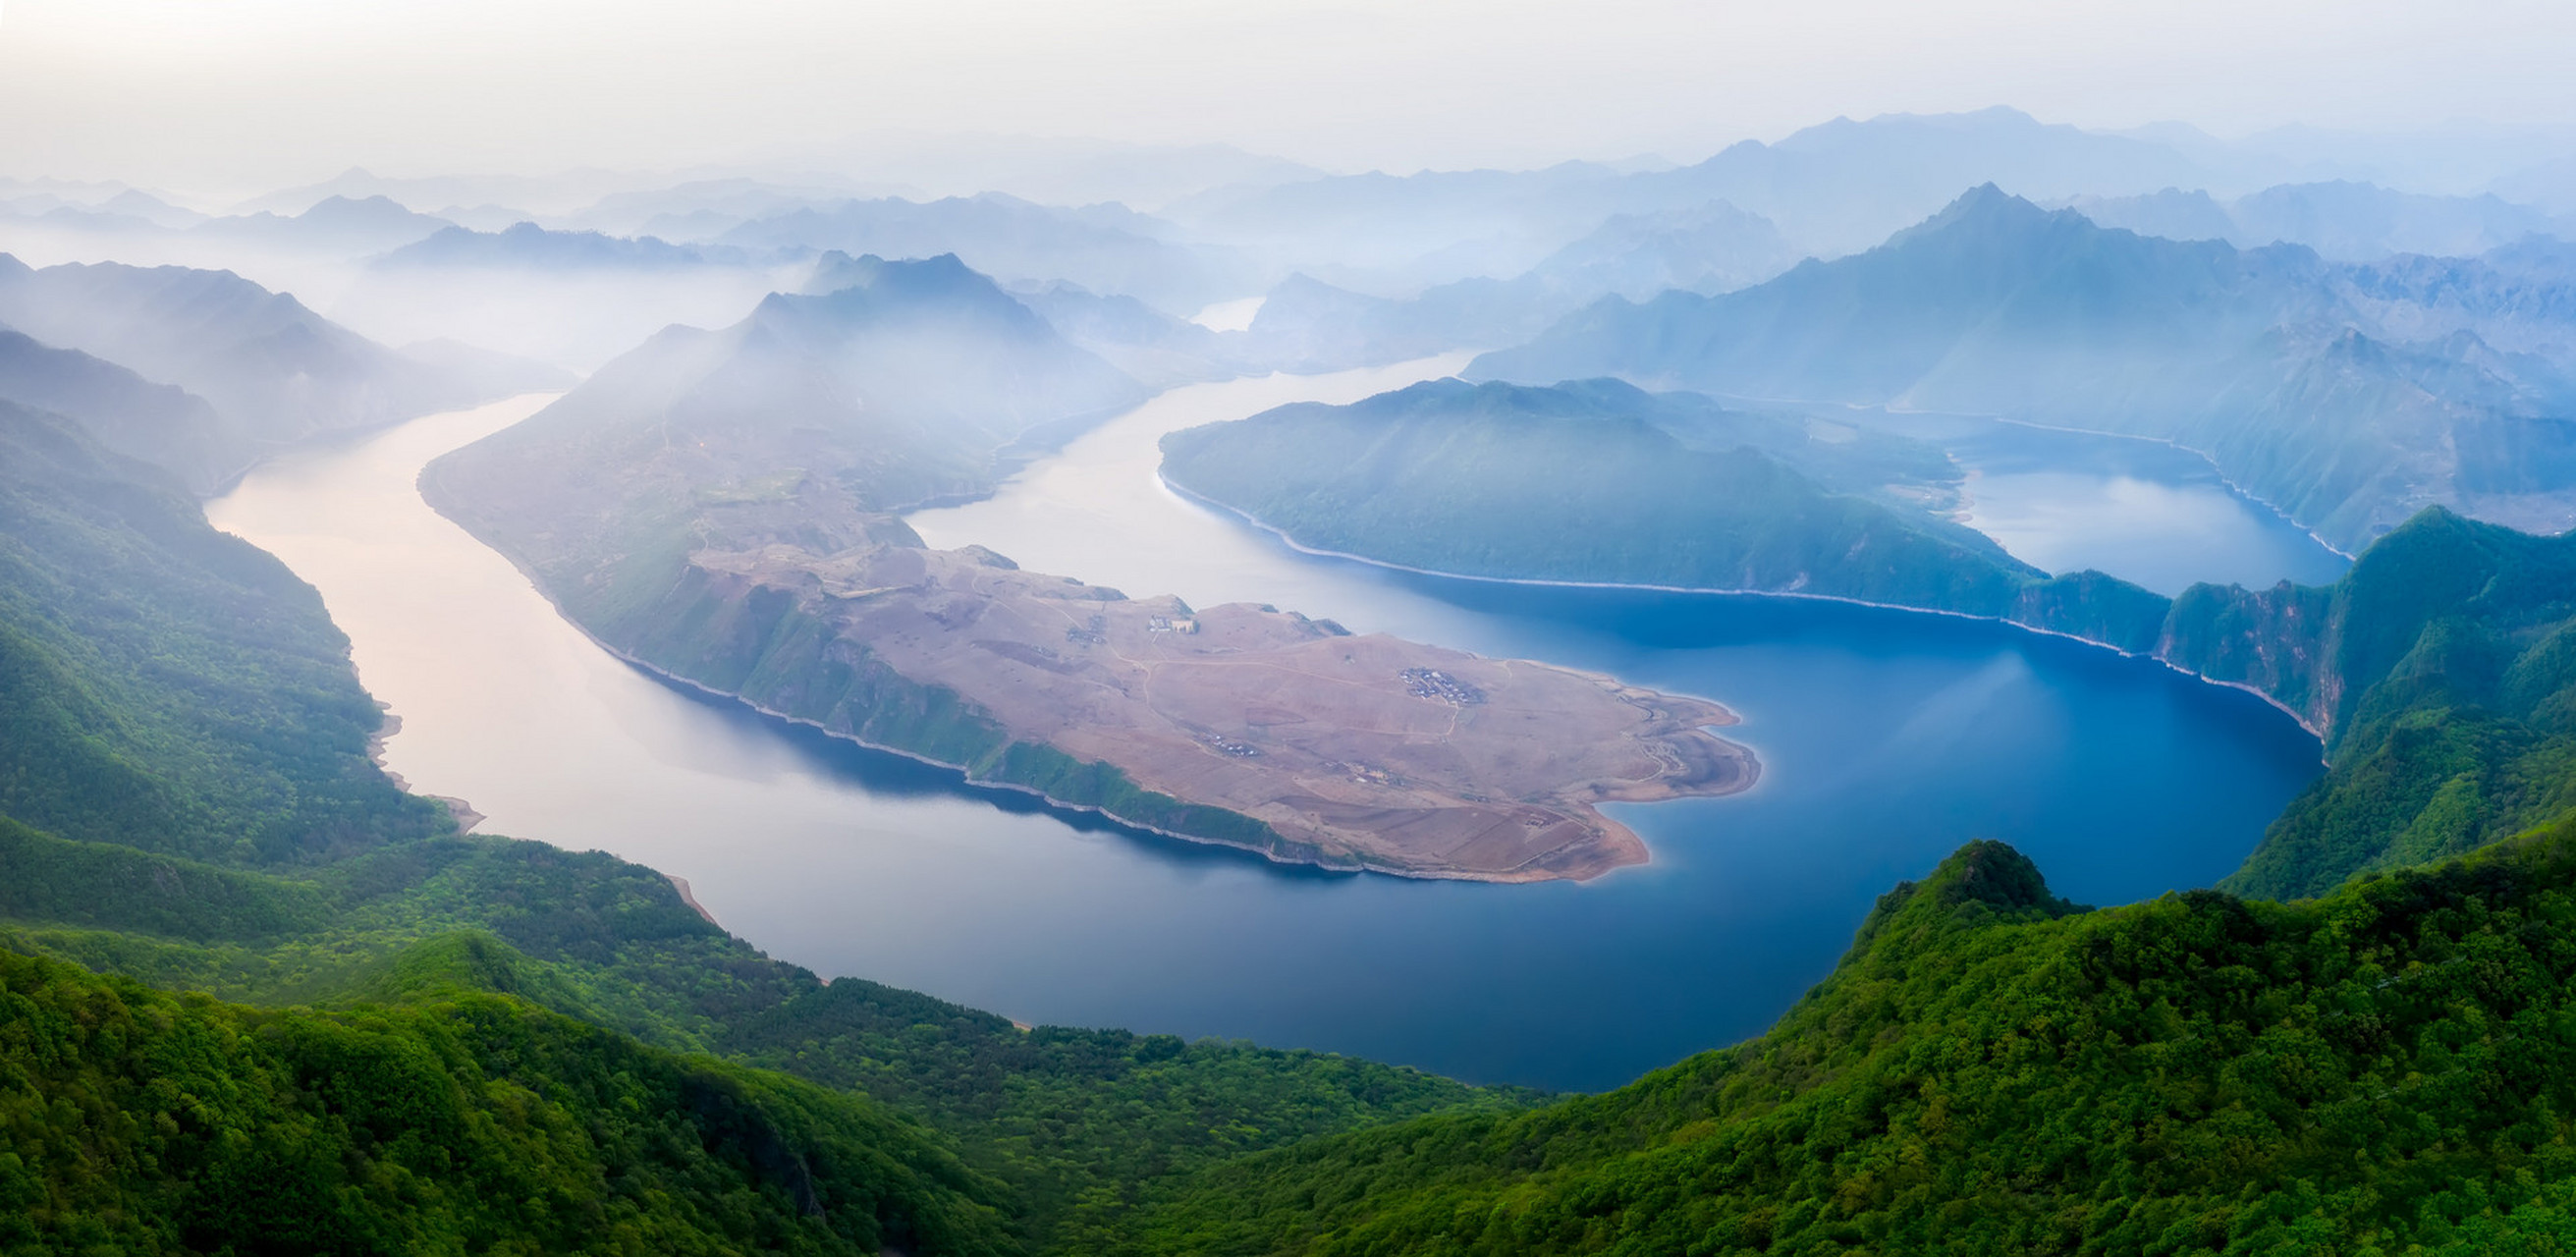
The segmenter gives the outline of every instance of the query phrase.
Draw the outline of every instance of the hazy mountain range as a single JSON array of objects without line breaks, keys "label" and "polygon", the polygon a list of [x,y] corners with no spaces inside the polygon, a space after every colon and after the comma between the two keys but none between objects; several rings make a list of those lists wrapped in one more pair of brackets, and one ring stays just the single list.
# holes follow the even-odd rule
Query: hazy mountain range
[{"label": "hazy mountain range", "polygon": [[1714,297],[1673,291],[1641,305],[1612,297],[1569,318],[1527,345],[1478,358],[1469,376],[1535,382],[1613,374],[1652,387],[1689,388],[1729,395],[1971,412],[2169,439],[2208,453],[2229,477],[2343,548],[2356,549],[2428,503],[2449,503],[2493,519],[2554,531],[2576,518],[2576,427],[2567,372],[2571,297],[2538,260],[2517,270],[2470,259],[2399,259],[2373,266],[2335,265],[2296,245],[2242,251],[2222,242],[2177,242],[2099,226],[2074,211],[2049,212],[1986,185],[1871,252],[1829,262],[1811,261],[1766,284]]},{"label": "hazy mountain range", "polygon": [[2397,254],[2477,255],[2536,234],[2570,235],[2568,221],[2532,207],[2511,203],[2491,194],[2468,197],[2400,193],[2366,183],[2339,181],[2273,187],[2223,202],[2206,192],[2172,189],[2131,197],[2077,197],[2068,204],[2100,224],[2173,239],[2221,239],[2245,248],[2272,243],[2302,244],[2333,260],[2370,261]]},{"label": "hazy mountain range", "polygon": [[335,315],[400,342],[468,334],[573,371],[591,370],[673,323],[710,327],[737,321],[767,293],[788,285],[814,264],[810,249],[756,250],[720,245],[675,244],[652,237],[620,237],[597,232],[552,230],[523,222],[493,233],[452,226],[363,263],[330,304]]},{"label": "hazy mountain range", "polygon": [[920,203],[898,199],[854,200],[796,210],[747,222],[714,238],[716,243],[757,249],[807,247],[906,259],[953,253],[971,267],[1005,282],[1063,280],[1097,291],[1133,295],[1175,313],[1189,313],[1206,304],[1257,290],[1260,275],[1229,251],[1189,242],[1171,225],[1112,204],[1073,209],[1047,207],[998,193]]},{"label": "hazy mountain range", "polygon": [[1426,285],[1472,276],[1518,273],[1614,216],[1684,210],[1721,200],[1774,221],[1796,250],[1828,257],[1865,248],[1943,205],[1963,188],[1991,181],[2035,198],[2146,193],[2168,186],[2209,186],[2212,172],[2163,144],[2042,123],[2017,111],[2000,108],[1966,114],[1840,119],[1800,131],[1774,144],[1745,140],[1691,166],[1626,173],[1605,165],[1575,162],[1529,172],[1475,171],[1338,177],[1250,190],[1218,190],[1168,207],[1166,215],[1213,237],[1235,241],[1267,258],[1291,260],[1332,281],[1338,266],[1353,274],[1380,273],[1388,283]]},{"label": "hazy mountain range", "polygon": [[270,452],[318,432],[369,427],[541,386],[554,379],[524,362],[445,346],[434,363],[389,349],[317,315],[294,299],[226,272],[97,264],[33,268],[0,254],[0,326],[17,334],[0,338],[0,396],[82,420],[108,449],[160,465],[199,493],[211,490]]},{"label": "hazy mountain range", "polygon": [[342,257],[360,257],[403,246],[453,226],[447,219],[415,212],[382,195],[358,199],[331,196],[291,216],[263,210],[236,216],[207,217],[131,191],[92,207],[59,206],[40,215],[39,224],[54,231],[129,238],[133,236],[270,250],[296,250]]}]

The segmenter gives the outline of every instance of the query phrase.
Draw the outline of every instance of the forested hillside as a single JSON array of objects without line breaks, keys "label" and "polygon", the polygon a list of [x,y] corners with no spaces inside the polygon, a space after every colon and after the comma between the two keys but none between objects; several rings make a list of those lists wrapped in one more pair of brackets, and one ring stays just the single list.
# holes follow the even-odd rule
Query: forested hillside
[{"label": "forested hillside", "polygon": [[0,813],[62,835],[239,864],[278,865],[426,834],[449,825],[438,805],[400,794],[366,760],[367,742],[382,718],[349,669],[346,640],[329,621],[316,594],[267,553],[212,529],[174,479],[103,452],[66,419],[0,402]]},{"label": "forested hillside", "polygon": [[999,1185],[971,1173],[925,1132],[867,1102],[778,1076],[675,1055],[512,998],[453,989],[346,1011],[254,1010],[94,976],[65,963],[0,954],[0,1238],[10,1251],[365,1253],[374,1252],[727,1253],[753,1250],[871,1257],[887,1251],[986,1254],[1014,1252]]},{"label": "forested hillside", "polygon": [[2464,852],[2576,809],[2576,536],[2537,537],[2431,508],[2366,551],[2334,586],[2256,591],[2200,585],[2178,598],[2159,650],[2166,659],[2214,678],[2253,685],[2304,716],[2326,738],[2331,770],[2290,805],[2227,888],[2250,895],[2288,897],[2321,894],[2357,871],[2414,864]]},{"label": "forested hillside", "polygon": [[2576,827],[2563,827],[2441,867],[2362,880],[2316,902],[2280,906],[2202,891],[2088,913],[2054,899],[2030,863],[1998,843],[1967,846],[1927,879],[1885,895],[1840,967],[1763,1037],[1649,1075],[1629,1087],[1526,1114],[1441,1117],[1303,1144],[1210,1170],[1128,1220],[1121,1254],[2038,1253],[2557,1253],[2576,1237],[2576,1051],[2563,1029],[2576,1014]]}]

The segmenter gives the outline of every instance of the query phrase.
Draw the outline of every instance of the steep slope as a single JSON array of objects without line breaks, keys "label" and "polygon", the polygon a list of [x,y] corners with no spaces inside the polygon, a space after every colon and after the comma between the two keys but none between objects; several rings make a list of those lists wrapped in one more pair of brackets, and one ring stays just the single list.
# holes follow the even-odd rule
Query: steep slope
[{"label": "steep slope", "polygon": [[0,731],[0,812],[62,835],[238,863],[285,864],[435,831],[448,823],[435,804],[403,797],[385,783],[365,756],[382,716],[348,672],[346,640],[330,625],[314,592],[269,555],[209,527],[175,482],[106,454],[61,419],[0,402]]},{"label": "steep slope", "polygon": [[1523,1115],[1439,1118],[1300,1145],[1213,1170],[1124,1224],[1123,1254],[1599,1253],[2549,1252],[2576,1226],[2576,1166],[2566,1154],[2576,1061],[2556,1026],[2570,1014],[2576,954],[2564,945],[2576,875],[2576,830],[2561,829],[2451,865],[2360,882],[2312,904],[2277,906],[2201,891],[2090,913],[2054,900],[2029,862],[1997,843],[1971,844],[1922,883],[1885,896],[1841,965],[1764,1037],[1663,1070],[1620,1090]]},{"label": "steep slope", "polygon": [[[2576,518],[2576,435],[2563,369],[2546,356],[2565,341],[2566,302],[2531,295],[2531,284],[2477,268],[2432,275],[2395,267],[2350,271],[2288,246],[2241,252],[2219,241],[2174,242],[2098,227],[2072,211],[2047,212],[1987,185],[1865,255],[1804,265],[1764,285],[1714,297],[1670,292],[1641,306],[1610,299],[1568,318],[1528,345],[1479,358],[1467,375],[1531,383],[1611,373],[1651,387],[1970,412],[2170,439],[2207,453],[2230,477],[2335,543],[2355,550],[2430,502],[2466,506],[2528,528]],[[2448,295],[2468,279],[2473,287],[2524,293],[2514,300]]]},{"label": "steep slope", "polygon": [[2463,852],[2576,809],[2576,536],[2538,537],[2464,519],[2436,508],[2377,542],[2334,587],[2260,590],[2198,586],[2177,600],[2158,653],[2179,666],[2257,688],[2301,713],[2327,737],[2331,771],[2293,802],[2227,886],[2244,893],[2283,897],[2321,893],[2357,871],[2413,864]]},{"label": "steep slope", "polygon": [[125,368],[78,351],[54,348],[14,331],[0,328],[0,399],[70,418],[108,452],[156,466],[192,488],[211,488],[235,471],[245,439],[202,399],[174,386],[154,383]]},{"label": "steep slope", "polygon": [[320,317],[288,295],[271,292],[230,273],[171,267],[66,264],[37,270],[0,254],[0,324],[54,347],[79,350],[204,398],[226,422],[218,474],[189,477],[190,487],[207,492],[284,444],[320,432],[364,428],[500,396],[496,382],[411,359]]}]

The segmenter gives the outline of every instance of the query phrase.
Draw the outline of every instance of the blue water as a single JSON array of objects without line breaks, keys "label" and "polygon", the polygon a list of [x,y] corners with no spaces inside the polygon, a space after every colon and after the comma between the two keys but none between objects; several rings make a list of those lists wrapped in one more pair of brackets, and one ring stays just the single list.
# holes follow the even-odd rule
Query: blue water
[{"label": "blue water", "polygon": [[557,619],[508,565],[420,506],[410,484],[422,461],[513,418],[507,412],[424,421],[352,449],[310,452],[261,470],[211,510],[219,522],[274,550],[319,588],[351,638],[362,679],[404,719],[389,760],[422,790],[463,796],[492,817],[486,830],[612,851],[690,879],[699,901],[755,945],[829,975],[858,974],[1035,1022],[1100,1025],[1356,1053],[1478,1080],[1594,1090],[1759,1031],[1831,968],[1877,896],[1973,838],[2003,838],[2034,857],[2061,895],[2108,904],[2211,883],[2237,866],[2270,817],[2318,772],[2316,743],[2259,700],[2097,649],[1991,624],[1809,601],[1517,587],[1414,576],[1306,556],[1163,491],[1152,476],[1159,432],[1302,397],[1348,401],[1439,368],[1410,368],[1180,389],[1074,443],[985,502],[911,517],[933,544],[986,543],[1030,567],[1206,605],[1249,599],[1486,653],[1535,657],[1726,702],[1765,774],[1748,795],[1617,809],[1649,842],[1654,862],[1588,883],[1495,886],[1320,873],[1123,831],[669,689],[613,662]]},{"label": "blue water", "polygon": [[2202,454],[2149,439],[2045,428],[1982,417],[1868,413],[1863,422],[1937,443],[1968,473],[1966,522],[1995,539],[2018,558],[2052,573],[2094,568],[2172,596],[2197,581],[2267,588],[2284,579],[2303,584],[2331,584],[2350,561],[2268,505],[2239,492]]}]

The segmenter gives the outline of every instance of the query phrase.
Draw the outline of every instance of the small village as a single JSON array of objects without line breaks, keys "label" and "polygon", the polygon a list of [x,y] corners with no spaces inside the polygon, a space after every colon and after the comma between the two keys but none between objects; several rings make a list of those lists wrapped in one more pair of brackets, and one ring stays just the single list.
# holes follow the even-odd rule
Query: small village
[{"label": "small village", "polygon": [[1487,698],[1482,690],[1437,669],[1411,668],[1399,674],[1406,684],[1408,693],[1415,697],[1442,701],[1462,707],[1482,704]]}]

